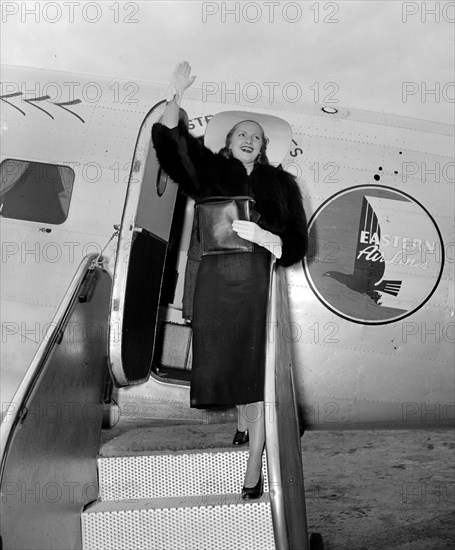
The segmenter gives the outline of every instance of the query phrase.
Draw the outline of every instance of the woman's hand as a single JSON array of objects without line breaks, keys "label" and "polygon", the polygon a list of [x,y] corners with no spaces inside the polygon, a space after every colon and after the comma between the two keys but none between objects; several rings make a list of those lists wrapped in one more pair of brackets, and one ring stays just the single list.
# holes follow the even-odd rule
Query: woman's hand
[{"label": "woman's hand", "polygon": [[196,77],[197,76],[190,76],[191,72],[191,66],[187,61],[183,61],[178,64],[174,70],[169,87],[167,97],[167,101],[171,101],[175,96],[176,103],[180,106],[184,91],[192,85]]},{"label": "woman's hand", "polygon": [[249,221],[237,220],[232,223],[233,230],[242,238],[259,245],[270,251],[277,259],[281,257],[282,253],[282,241],[280,237],[259,227],[256,223]]}]

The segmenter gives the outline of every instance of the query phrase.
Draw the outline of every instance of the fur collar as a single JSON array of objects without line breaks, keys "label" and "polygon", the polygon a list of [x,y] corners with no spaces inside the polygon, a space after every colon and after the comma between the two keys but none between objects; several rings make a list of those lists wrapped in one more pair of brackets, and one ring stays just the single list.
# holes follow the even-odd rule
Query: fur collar
[{"label": "fur collar", "polygon": [[288,173],[271,165],[257,164],[248,176],[245,166],[237,159],[233,158],[227,159],[218,154],[216,158],[215,166],[209,168],[201,189],[204,189],[204,196],[215,195],[251,195],[256,202],[255,210],[261,214],[259,225],[265,229],[274,232],[281,232],[286,225],[288,218],[288,204],[292,187],[297,186],[293,177]]}]

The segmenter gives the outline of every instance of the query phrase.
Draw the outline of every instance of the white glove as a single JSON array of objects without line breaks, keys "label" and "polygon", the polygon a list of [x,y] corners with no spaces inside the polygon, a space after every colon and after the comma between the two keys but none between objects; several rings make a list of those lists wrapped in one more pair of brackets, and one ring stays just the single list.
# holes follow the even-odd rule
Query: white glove
[{"label": "white glove", "polygon": [[249,221],[237,220],[232,223],[233,230],[242,238],[249,241],[257,244],[267,249],[278,259],[282,256],[282,241],[279,236],[261,228],[256,223]]},{"label": "white glove", "polygon": [[176,103],[180,106],[184,91],[193,84],[196,76],[190,76],[191,71],[191,67],[187,61],[183,61],[178,64],[174,70],[169,86],[166,98],[168,102],[172,100],[175,96]]}]

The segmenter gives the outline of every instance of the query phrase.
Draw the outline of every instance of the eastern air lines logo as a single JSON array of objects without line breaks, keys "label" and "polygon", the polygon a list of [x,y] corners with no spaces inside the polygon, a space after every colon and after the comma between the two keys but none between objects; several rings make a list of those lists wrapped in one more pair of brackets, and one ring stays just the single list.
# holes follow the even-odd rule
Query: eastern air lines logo
[{"label": "eastern air lines logo", "polygon": [[384,186],[367,185],[347,189],[333,196],[323,204],[314,215],[309,224],[310,248],[305,261],[305,272],[313,290],[322,303],[331,310],[346,319],[363,324],[384,324],[404,318],[419,309],[430,297],[439,283],[444,263],[444,249],[440,232],[429,212],[409,195]]}]

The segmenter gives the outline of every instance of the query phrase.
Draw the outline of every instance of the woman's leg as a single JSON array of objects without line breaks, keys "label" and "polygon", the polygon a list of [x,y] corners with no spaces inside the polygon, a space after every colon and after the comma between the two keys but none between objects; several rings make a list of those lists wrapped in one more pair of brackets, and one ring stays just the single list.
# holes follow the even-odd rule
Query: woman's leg
[{"label": "woman's leg", "polygon": [[245,415],[245,405],[238,405],[236,406],[237,410],[237,430],[240,432],[245,432],[247,429],[247,425]]},{"label": "woman's leg", "polygon": [[249,434],[247,430],[247,425],[245,417],[244,409],[244,405],[237,405],[237,427],[236,432],[234,436],[233,443],[234,446],[242,446],[249,442]]},{"label": "woman's leg", "polygon": [[264,448],[265,440],[264,409],[264,402],[258,402],[245,405],[243,410],[249,435],[249,454],[246,472],[244,482],[244,487],[249,488],[255,486],[258,482],[262,467],[262,456]]}]

